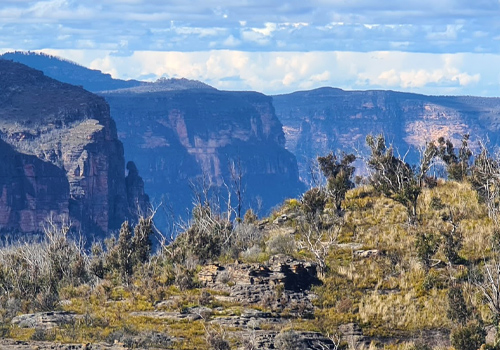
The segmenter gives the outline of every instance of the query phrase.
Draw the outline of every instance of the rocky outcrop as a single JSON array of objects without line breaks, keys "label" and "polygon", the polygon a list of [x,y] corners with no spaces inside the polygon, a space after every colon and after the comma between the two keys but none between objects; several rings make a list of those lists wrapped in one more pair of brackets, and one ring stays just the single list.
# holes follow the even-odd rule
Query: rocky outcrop
[{"label": "rocky outcrop", "polygon": [[344,324],[339,326],[339,331],[342,336],[342,340],[347,343],[349,347],[353,349],[364,348],[368,348],[370,345],[370,340],[363,335],[361,328],[357,324],[353,323]]},{"label": "rocky outcrop", "polygon": [[39,224],[55,213],[69,219],[69,185],[64,171],[50,162],[41,160],[35,156],[25,154],[18,152],[1,139],[0,141],[0,226],[4,234],[5,243],[17,239],[15,232],[35,232],[39,230]]},{"label": "rocky outcrop", "polygon": [[11,324],[18,327],[23,328],[51,329],[60,326],[69,325],[73,323],[78,319],[82,319],[82,315],[77,315],[73,313],[64,311],[52,311],[50,312],[43,312],[32,314],[25,314],[17,316],[12,319]]},{"label": "rocky outcrop", "polygon": [[[20,64],[0,59],[0,153],[3,167],[1,171],[0,228],[5,231],[17,230],[23,234],[41,230],[43,221],[49,217],[62,221],[71,222],[76,229],[90,236],[101,235],[119,227],[122,221],[135,215],[135,208],[130,209],[128,203],[135,200],[127,198],[123,146],[117,137],[115,124],[109,114],[109,107],[103,99],[79,88],[50,79],[42,73]],[[130,195],[140,194],[140,189],[129,189]]]},{"label": "rocky outcrop", "polygon": [[126,188],[127,194],[128,205],[129,209],[133,212],[135,211],[141,215],[147,215],[150,205],[149,200],[149,196],[145,192],[144,187],[144,183],[143,179],[139,176],[139,172],[133,161],[128,161],[126,168],[128,173],[125,179]]},{"label": "rocky outcrop", "polygon": [[216,264],[206,265],[198,274],[198,280],[206,287],[213,290],[224,291],[228,295],[216,296],[220,301],[235,302],[244,305],[263,305],[274,310],[287,310],[290,314],[302,316],[312,313],[313,308],[312,301],[316,296],[309,291],[310,287],[318,282],[316,265],[310,262],[300,261],[284,256],[274,256],[270,261],[264,264],[248,264],[238,263],[222,265]]},{"label": "rocky outcrop", "polygon": [[[335,344],[332,340],[317,332],[312,332],[298,331],[279,333],[275,332],[257,331],[255,334],[254,344],[256,349],[269,350],[271,349],[284,348],[283,346],[292,347],[296,349],[311,350],[333,350],[338,349],[338,344]],[[285,341],[279,340],[285,337]]]},{"label": "rocky outcrop", "polygon": [[[127,350],[131,348],[124,346],[124,343],[117,342],[113,344],[98,343],[96,344],[92,343],[74,344],[62,344],[58,342],[42,341],[23,341],[7,339],[0,339],[0,349],[19,350]],[[149,349],[149,347],[134,347],[134,349],[141,350]]]},{"label": "rocky outcrop", "polygon": [[461,97],[451,96],[428,96],[390,91],[347,91],[331,88],[321,88],[315,90],[298,92],[273,97],[273,103],[278,117],[283,124],[286,138],[286,148],[296,155],[299,163],[300,176],[304,179],[309,179],[309,163],[319,155],[326,155],[331,151],[344,150],[350,152],[356,149],[363,151],[366,135],[384,133],[388,142],[393,143],[403,155],[410,149],[406,159],[415,163],[418,158],[417,147],[424,145],[426,141],[436,140],[441,136],[452,139],[457,146],[463,134],[470,133],[473,147],[476,140],[489,140],[493,149],[500,144],[499,134],[500,126],[500,98],[486,98],[465,96]]}]

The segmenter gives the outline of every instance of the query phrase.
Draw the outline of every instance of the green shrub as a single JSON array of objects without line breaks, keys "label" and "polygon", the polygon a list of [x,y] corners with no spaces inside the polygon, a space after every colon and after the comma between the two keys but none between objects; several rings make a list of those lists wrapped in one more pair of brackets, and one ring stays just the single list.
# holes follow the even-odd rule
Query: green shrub
[{"label": "green shrub", "polygon": [[452,321],[457,322],[462,325],[465,325],[471,314],[467,307],[465,300],[463,296],[462,288],[459,286],[453,286],[449,288],[447,295],[448,301],[447,317]]},{"label": "green shrub", "polygon": [[309,190],[303,195],[302,200],[302,208],[306,215],[313,216],[318,214],[322,212],[326,204],[326,195],[320,188],[314,188]]},{"label": "green shrub", "polygon": [[252,224],[242,223],[238,223],[231,234],[231,237],[223,248],[224,253],[230,257],[234,259],[238,258],[239,254],[244,251],[256,245],[260,245],[262,241],[263,237],[262,231]]},{"label": "green shrub", "polygon": [[430,267],[431,259],[437,251],[439,247],[439,241],[437,236],[431,233],[418,233],[416,237],[415,244],[417,252],[417,256],[427,269]]},{"label": "green shrub", "polygon": [[471,320],[466,325],[457,327],[458,328],[453,329],[450,336],[452,345],[456,350],[475,350],[479,349],[481,345],[485,343],[486,339],[486,332],[482,323],[478,320]]}]

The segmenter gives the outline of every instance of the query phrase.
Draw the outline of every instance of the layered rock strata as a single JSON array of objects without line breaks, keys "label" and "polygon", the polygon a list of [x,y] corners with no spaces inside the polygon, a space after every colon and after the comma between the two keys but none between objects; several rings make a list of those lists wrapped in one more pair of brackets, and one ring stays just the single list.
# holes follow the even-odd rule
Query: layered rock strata
[{"label": "layered rock strata", "polygon": [[[20,64],[0,59],[0,156],[3,160],[0,175],[0,229],[4,231],[17,231],[24,234],[42,230],[44,220],[49,219],[69,223],[86,235],[101,235],[119,227],[122,221],[135,216],[135,209],[128,206],[137,200],[127,197],[123,147],[117,136],[115,123],[110,117],[108,105],[103,99],[77,87],[62,83],[47,77],[43,73]],[[139,185],[136,190],[129,189],[129,195],[145,195]],[[136,180],[129,182],[137,184]]]}]

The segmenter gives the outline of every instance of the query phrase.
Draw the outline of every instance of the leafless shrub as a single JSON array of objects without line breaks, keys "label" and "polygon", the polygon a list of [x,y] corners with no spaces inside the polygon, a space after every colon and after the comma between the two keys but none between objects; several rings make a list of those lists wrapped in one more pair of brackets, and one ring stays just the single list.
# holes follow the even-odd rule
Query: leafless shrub
[{"label": "leafless shrub", "polygon": [[249,248],[243,252],[242,251],[241,256],[245,261],[252,262],[259,262],[261,257],[263,253],[262,249],[259,246],[255,245],[253,247]]},{"label": "leafless shrub", "polygon": [[293,236],[288,234],[279,234],[270,238],[266,243],[267,249],[269,253],[273,255],[276,254],[280,254],[291,255],[295,252],[296,248],[295,240]]},{"label": "leafless shrub", "polygon": [[227,254],[233,258],[237,258],[240,253],[253,246],[261,243],[263,236],[261,231],[256,227],[252,224],[240,223],[235,226],[230,239],[227,243],[225,250],[226,254]]}]

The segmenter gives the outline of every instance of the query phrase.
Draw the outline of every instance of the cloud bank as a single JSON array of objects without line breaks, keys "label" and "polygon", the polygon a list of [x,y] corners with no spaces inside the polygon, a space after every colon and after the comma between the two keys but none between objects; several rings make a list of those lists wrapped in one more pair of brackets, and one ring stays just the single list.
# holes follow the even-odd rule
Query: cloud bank
[{"label": "cloud bank", "polygon": [[347,52],[343,51],[327,52],[318,51],[312,52],[249,52],[230,50],[220,50],[188,52],[136,51],[128,55],[117,55],[112,51],[86,50],[42,50],[47,53],[67,58],[86,66],[112,74],[115,78],[128,79],[137,78],[153,81],[161,77],[182,77],[203,81],[219,89],[232,90],[255,90],[270,94],[277,94],[328,86],[350,89],[389,89],[428,94],[497,96],[500,77],[500,73],[491,74],[491,69],[500,59],[500,55],[467,53],[449,54],[414,53],[396,51],[358,52]]}]

